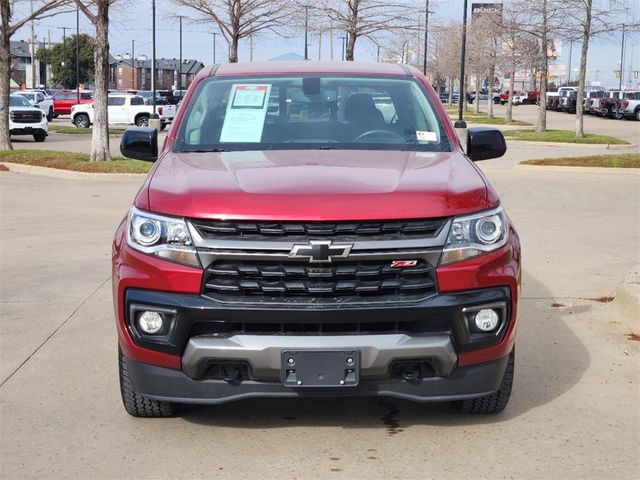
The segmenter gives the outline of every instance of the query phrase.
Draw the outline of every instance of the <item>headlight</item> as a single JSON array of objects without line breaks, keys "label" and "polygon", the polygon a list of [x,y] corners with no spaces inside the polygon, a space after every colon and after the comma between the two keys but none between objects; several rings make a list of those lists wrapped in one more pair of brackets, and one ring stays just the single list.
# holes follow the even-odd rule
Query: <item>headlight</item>
[{"label": "headlight", "polygon": [[181,218],[167,217],[142,211],[132,207],[129,215],[127,229],[127,241],[130,247],[136,250],[174,262],[198,268],[201,266],[187,226],[185,221]]},{"label": "headlight", "polygon": [[454,218],[449,233],[440,264],[445,265],[455,263],[493,251],[505,245],[508,239],[508,223],[503,208],[499,208],[477,214]]}]

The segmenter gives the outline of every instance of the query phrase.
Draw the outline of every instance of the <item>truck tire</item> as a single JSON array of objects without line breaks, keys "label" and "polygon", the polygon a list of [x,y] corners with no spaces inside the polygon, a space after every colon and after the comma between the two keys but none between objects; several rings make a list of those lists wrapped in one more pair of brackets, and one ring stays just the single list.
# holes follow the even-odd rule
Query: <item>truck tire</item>
[{"label": "truck tire", "polygon": [[138,127],[148,127],[149,125],[149,116],[147,115],[139,115],[135,120],[135,125]]},{"label": "truck tire", "polygon": [[54,117],[53,109],[54,108],[50,107],[47,116],[47,121],[50,122],[52,121]]},{"label": "truck tire", "polygon": [[634,114],[635,120],[640,121],[640,107],[637,107]]},{"label": "truck tire", "polygon": [[47,136],[48,135],[44,132],[33,133],[34,140],[37,142],[44,142]]},{"label": "truck tire", "polygon": [[119,371],[121,395],[125,409],[129,414],[135,417],[168,417],[173,415],[173,406],[171,403],[158,401],[148,398],[138,393],[133,386],[130,379],[126,363],[121,351],[119,349]]},{"label": "truck tire", "polygon": [[160,127],[160,131],[164,131],[167,126],[167,124],[166,123],[162,123]]},{"label": "truck tire", "polygon": [[498,413],[504,410],[509,400],[511,393],[514,375],[515,355],[515,348],[509,356],[507,366],[499,389],[493,394],[473,399],[469,399],[458,402],[455,405],[458,410],[463,413],[480,414],[493,414]]},{"label": "truck tire", "polygon": [[77,128],[89,128],[90,124],[90,119],[88,115],[84,113],[79,113],[74,117],[73,122]]}]

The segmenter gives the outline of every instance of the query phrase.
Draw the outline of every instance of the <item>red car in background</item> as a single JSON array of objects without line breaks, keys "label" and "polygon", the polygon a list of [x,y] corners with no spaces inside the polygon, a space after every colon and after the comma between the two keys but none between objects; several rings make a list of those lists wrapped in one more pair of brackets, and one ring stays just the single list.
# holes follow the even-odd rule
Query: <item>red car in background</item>
[{"label": "red car in background", "polygon": [[80,91],[80,102],[77,101],[77,92],[74,90],[64,90],[53,95],[54,105],[54,118],[60,115],[70,115],[72,106],[78,103],[93,103],[93,91]]}]

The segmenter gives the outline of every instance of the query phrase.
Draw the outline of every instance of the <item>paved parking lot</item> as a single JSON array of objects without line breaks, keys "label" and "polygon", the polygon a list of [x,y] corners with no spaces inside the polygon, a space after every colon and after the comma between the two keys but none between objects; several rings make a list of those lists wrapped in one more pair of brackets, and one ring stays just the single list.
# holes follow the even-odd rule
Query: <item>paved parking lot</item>
[{"label": "paved parking lot", "polygon": [[505,158],[479,163],[496,187],[522,238],[525,270],[514,392],[510,405],[501,416],[461,416],[446,405],[424,405],[394,400],[361,399],[249,400],[216,407],[188,407],[171,419],[133,419],[123,411],[118,391],[115,332],[110,289],[110,240],[141,182],[140,178],[71,180],[0,171],[0,405],[1,410],[0,471],[3,478],[372,478],[616,478],[635,478],[640,470],[640,343],[629,339],[633,319],[621,315],[615,304],[592,300],[613,293],[625,272],[640,260],[640,173],[633,171],[560,170],[513,166],[527,151],[515,146]]}]

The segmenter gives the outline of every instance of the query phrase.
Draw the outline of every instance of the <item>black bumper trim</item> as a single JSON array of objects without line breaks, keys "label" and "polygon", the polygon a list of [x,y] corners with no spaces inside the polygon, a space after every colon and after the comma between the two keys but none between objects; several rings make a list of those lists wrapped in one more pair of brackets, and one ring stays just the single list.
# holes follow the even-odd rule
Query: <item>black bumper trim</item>
[{"label": "black bumper trim", "polygon": [[[124,295],[128,313],[130,304],[176,310],[175,322],[170,338],[156,342],[149,336],[138,335],[131,318],[127,318],[130,332],[135,342],[142,347],[170,354],[182,356],[195,325],[210,322],[292,323],[308,323],[319,322],[339,324],[359,321],[364,317],[370,322],[401,321],[405,322],[422,321],[435,322],[445,320],[448,326],[447,331],[452,336],[457,353],[469,351],[497,344],[501,341],[511,319],[510,292],[508,287],[496,287],[479,290],[471,290],[453,293],[443,293],[425,300],[409,304],[399,304],[344,306],[313,308],[309,306],[286,307],[266,306],[255,308],[247,306],[223,304],[201,296],[135,289],[128,289]],[[503,327],[494,333],[479,334],[469,331],[462,308],[504,302],[506,306],[506,316]]]},{"label": "black bumper trim", "polygon": [[497,391],[501,383],[508,361],[508,355],[500,359],[489,362],[457,368],[450,377],[430,377],[410,382],[399,379],[373,380],[361,380],[359,386],[353,387],[303,389],[305,388],[288,388],[277,382],[244,381],[239,383],[231,383],[221,380],[192,380],[180,371],[145,364],[126,358],[127,367],[133,384],[138,393],[156,400],[180,403],[203,404],[219,404],[248,398],[301,397],[376,396],[391,397],[420,402],[434,402],[458,400],[481,397]]}]

